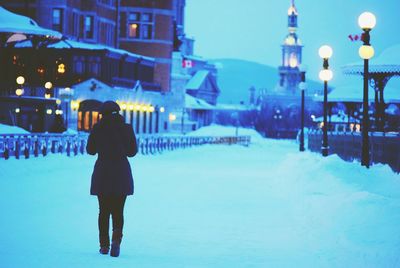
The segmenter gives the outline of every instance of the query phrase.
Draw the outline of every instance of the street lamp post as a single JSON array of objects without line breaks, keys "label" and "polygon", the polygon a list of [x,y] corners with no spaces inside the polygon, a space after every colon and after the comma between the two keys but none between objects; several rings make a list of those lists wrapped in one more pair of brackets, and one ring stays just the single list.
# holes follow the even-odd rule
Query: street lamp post
[{"label": "street lamp post", "polygon": [[301,91],[301,119],[300,138],[300,143],[299,150],[301,151],[305,151],[304,142],[304,122],[305,102],[305,96],[306,84],[305,75],[306,71],[305,67],[301,65],[299,68],[300,68],[301,77],[301,81],[299,84],[299,88]]},{"label": "street lamp post", "polygon": [[159,129],[160,113],[164,113],[165,112],[165,108],[163,107],[159,107],[157,105],[155,110],[156,116],[155,129],[155,133],[159,133]]},{"label": "street lamp post", "polygon": [[152,134],[153,132],[153,116],[155,109],[155,107],[154,106],[150,106],[148,109],[149,113],[149,133]]},{"label": "street lamp post", "polygon": [[74,90],[69,87],[65,87],[64,89],[60,89],[59,93],[59,97],[61,100],[65,102],[65,126],[68,130],[69,119],[69,116],[70,102],[74,94]]},{"label": "street lamp post", "polygon": [[370,31],[375,27],[376,23],[376,18],[371,12],[365,12],[360,15],[358,19],[358,23],[360,27],[364,32],[362,38],[363,44],[359,50],[359,54],[362,59],[364,59],[363,86],[363,109],[362,132],[362,144],[361,165],[364,166],[369,167],[369,139],[368,135],[369,127],[368,99],[368,91],[369,61],[374,55],[374,49],[370,43]]},{"label": "street lamp post", "polygon": [[18,76],[16,79],[17,85],[18,83],[18,88],[16,89],[15,94],[19,97],[21,97],[24,93],[23,85],[25,82],[25,78],[22,76]]},{"label": "street lamp post", "polygon": [[328,104],[327,100],[328,90],[328,81],[332,80],[333,74],[332,72],[329,68],[329,64],[328,59],[332,56],[333,52],[331,47],[326,45],[323,45],[319,50],[319,55],[323,60],[323,68],[320,72],[319,74],[319,78],[324,82],[324,93],[323,116],[323,137],[321,150],[323,156],[328,156],[328,137],[327,133],[328,129],[327,116],[327,108]]},{"label": "street lamp post", "polygon": [[47,99],[51,98],[51,90],[53,86],[54,85],[50,82],[46,82],[44,86],[45,86],[45,98]]}]

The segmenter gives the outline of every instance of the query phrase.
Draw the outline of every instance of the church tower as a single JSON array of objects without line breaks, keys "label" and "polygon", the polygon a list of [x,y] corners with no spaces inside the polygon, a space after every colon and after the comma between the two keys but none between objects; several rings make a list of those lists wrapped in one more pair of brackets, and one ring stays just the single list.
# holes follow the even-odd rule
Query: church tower
[{"label": "church tower", "polygon": [[288,34],[286,37],[282,46],[282,63],[279,69],[280,80],[277,89],[278,93],[288,95],[293,95],[298,94],[298,85],[301,81],[301,74],[299,70],[299,67],[302,61],[302,47],[301,42],[296,33],[298,26],[298,14],[297,9],[295,5],[294,0],[291,0],[291,4],[288,10]]}]

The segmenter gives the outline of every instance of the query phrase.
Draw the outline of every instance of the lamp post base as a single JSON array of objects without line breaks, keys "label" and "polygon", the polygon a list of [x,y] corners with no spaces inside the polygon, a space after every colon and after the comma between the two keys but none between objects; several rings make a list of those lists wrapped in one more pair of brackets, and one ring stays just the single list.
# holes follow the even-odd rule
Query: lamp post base
[{"label": "lamp post base", "polygon": [[327,155],[328,157],[328,151],[329,147],[321,147],[322,156],[326,157]]},{"label": "lamp post base", "polygon": [[301,152],[305,151],[304,144],[300,144],[299,152],[300,151]]}]

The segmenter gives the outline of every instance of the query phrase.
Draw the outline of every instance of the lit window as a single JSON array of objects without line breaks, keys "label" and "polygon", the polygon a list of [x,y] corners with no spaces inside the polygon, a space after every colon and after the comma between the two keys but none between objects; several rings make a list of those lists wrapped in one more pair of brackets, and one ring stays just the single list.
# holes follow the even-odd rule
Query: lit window
[{"label": "lit window", "polygon": [[92,111],[92,123],[91,127],[92,129],[94,125],[98,122],[99,118],[99,112],[96,111]]},{"label": "lit window", "polygon": [[[131,12],[127,14],[123,13],[121,17],[121,21],[120,36],[124,37],[125,30],[128,33],[128,37],[138,39],[153,39],[153,22],[154,18],[152,13]],[[128,31],[122,25],[128,25]]]},{"label": "lit window", "polygon": [[289,66],[292,68],[293,68],[297,67],[298,63],[297,59],[296,54],[292,53],[290,56],[289,62]]},{"label": "lit window", "polygon": [[84,129],[86,130],[90,130],[89,120],[90,114],[90,112],[88,111],[85,112],[84,121]]},{"label": "lit window", "polygon": [[78,130],[82,130],[83,129],[82,124],[82,113],[80,110],[78,113]]},{"label": "lit window", "polygon": [[139,38],[139,25],[134,23],[135,24],[129,24],[129,37],[134,38]]}]

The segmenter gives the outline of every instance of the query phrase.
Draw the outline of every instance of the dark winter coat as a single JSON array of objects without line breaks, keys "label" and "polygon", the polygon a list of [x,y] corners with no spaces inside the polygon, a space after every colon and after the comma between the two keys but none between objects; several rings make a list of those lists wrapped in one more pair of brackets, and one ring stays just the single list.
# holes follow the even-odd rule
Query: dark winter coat
[{"label": "dark winter coat", "polygon": [[132,126],[125,124],[121,115],[117,114],[111,114],[103,117],[99,123],[95,124],[89,136],[86,149],[89,155],[94,155],[98,152],[98,158],[95,165],[91,180],[91,187],[90,191],[91,195],[132,195],[134,191],[134,187],[131,168],[127,158],[135,156],[137,152],[137,147],[136,138]]}]

